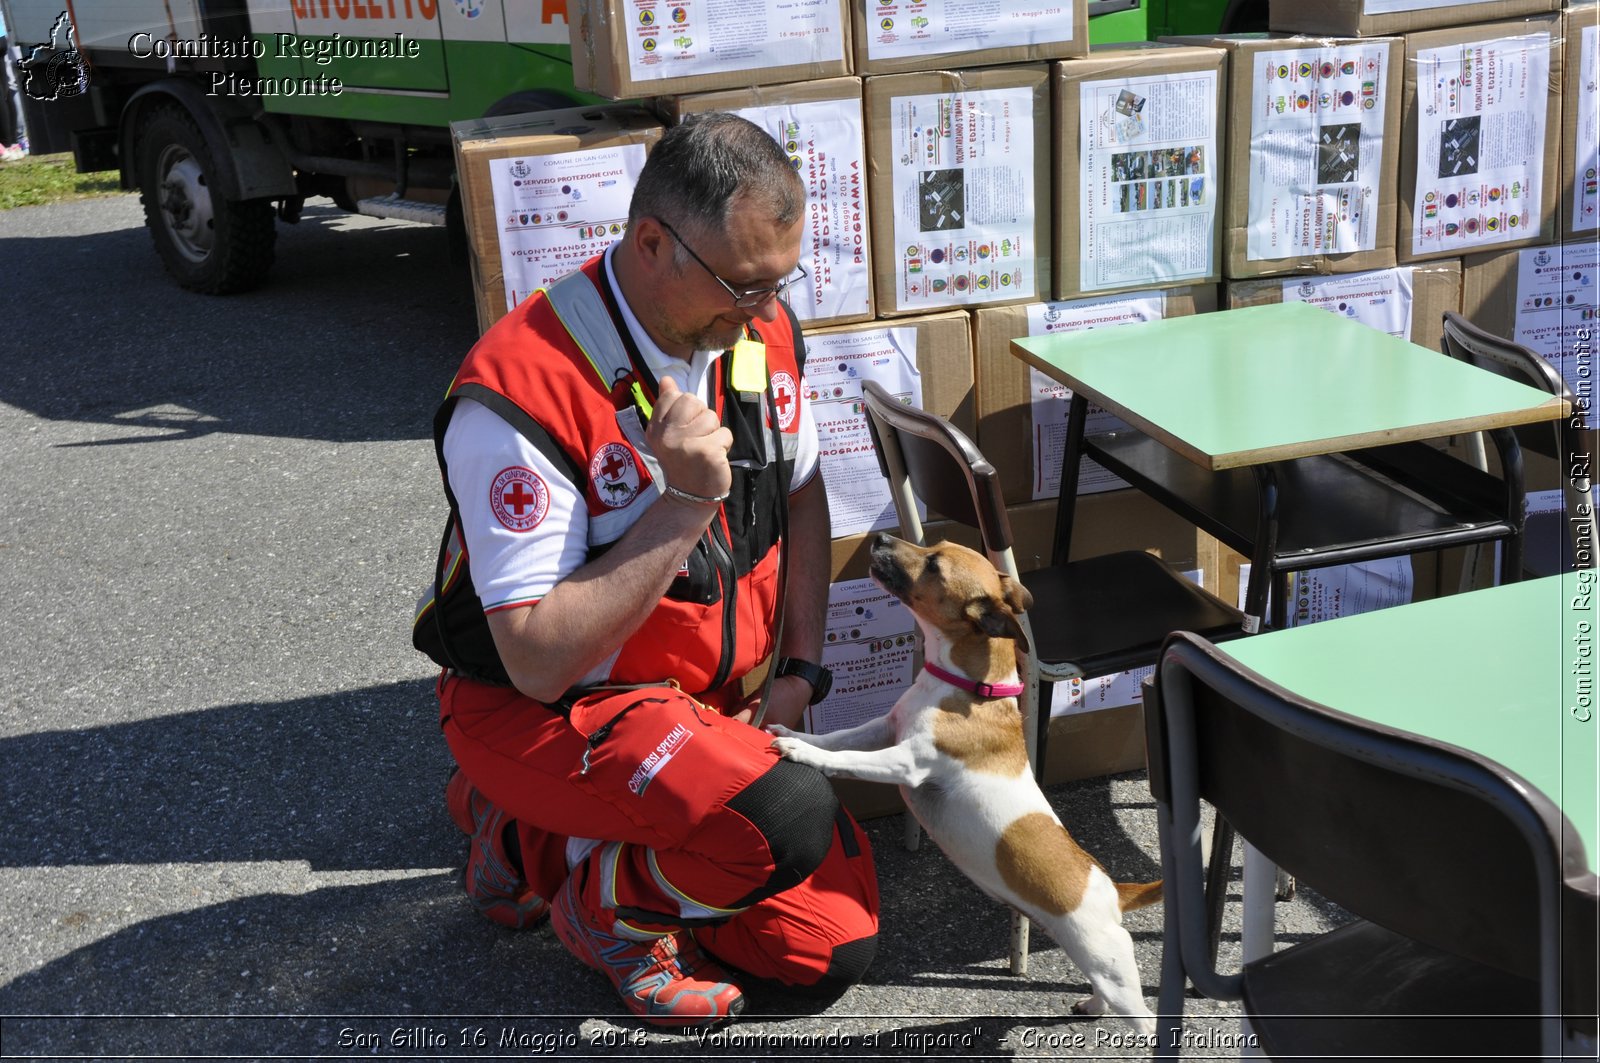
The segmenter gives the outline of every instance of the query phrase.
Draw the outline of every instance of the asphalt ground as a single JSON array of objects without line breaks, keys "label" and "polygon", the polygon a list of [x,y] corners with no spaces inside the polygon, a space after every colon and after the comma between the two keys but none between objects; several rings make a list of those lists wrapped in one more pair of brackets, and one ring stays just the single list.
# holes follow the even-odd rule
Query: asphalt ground
[{"label": "asphalt ground", "polygon": [[[1073,1017],[1068,1006],[1088,990],[1080,972],[1037,930],[1029,978],[1007,973],[1008,918],[930,847],[906,851],[899,816],[871,821],[883,897],[881,951],[865,982],[824,1008],[782,991],[751,989],[749,1014],[714,1039],[648,1030],[622,1017],[607,984],[566,954],[546,927],[516,934],[487,923],[470,908],[459,886],[466,845],[442,808],[450,761],[437,727],[430,664],[409,648],[409,616],[432,563],[444,512],[429,434],[430,414],[476,330],[470,287],[448,264],[443,230],[356,218],[313,204],[299,227],[280,227],[277,268],[262,291],[221,299],[184,293],[164,277],[132,195],[0,213],[0,593],[4,611],[0,776],[0,1056],[22,1058],[483,1058],[521,1056],[1136,1058],[1149,1054],[1120,1022]],[[1158,876],[1153,805],[1141,774],[1054,787],[1050,795],[1078,839],[1121,880]],[[1191,998],[1189,1058],[1229,1058],[1210,1035],[1237,1031],[1234,1008]],[[1151,1004],[1160,963],[1161,908],[1128,915]],[[1306,893],[1280,908],[1280,940],[1296,940],[1338,918]],[[1237,925],[1228,925],[1222,962],[1237,961]]]}]

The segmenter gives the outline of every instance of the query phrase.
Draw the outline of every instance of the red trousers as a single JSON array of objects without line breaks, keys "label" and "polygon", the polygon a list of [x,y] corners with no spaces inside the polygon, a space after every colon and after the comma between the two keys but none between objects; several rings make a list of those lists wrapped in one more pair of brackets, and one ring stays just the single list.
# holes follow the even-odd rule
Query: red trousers
[{"label": "red trousers", "polygon": [[[579,702],[565,718],[515,691],[447,676],[439,684],[443,731],[456,762],[484,796],[517,820],[525,877],[540,896],[553,898],[570,871],[587,861],[587,883],[600,894],[599,905],[645,932],[691,926],[703,948],[737,969],[792,985],[812,986],[841,971],[840,955],[870,953],[879,915],[876,877],[867,837],[818,781],[796,774],[800,766],[779,762],[767,735],[669,687],[597,695]],[[803,783],[798,792],[774,784],[778,777]]]}]

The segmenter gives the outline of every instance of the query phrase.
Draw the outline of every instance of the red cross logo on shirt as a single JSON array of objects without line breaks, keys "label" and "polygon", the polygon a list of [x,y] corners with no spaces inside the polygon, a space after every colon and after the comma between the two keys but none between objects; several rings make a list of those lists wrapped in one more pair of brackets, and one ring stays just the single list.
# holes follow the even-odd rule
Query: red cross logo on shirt
[{"label": "red cross logo on shirt", "polygon": [[542,479],[530,469],[518,465],[501,470],[492,481],[489,500],[494,517],[508,530],[519,533],[530,532],[541,523],[548,511],[550,498],[549,491]]}]

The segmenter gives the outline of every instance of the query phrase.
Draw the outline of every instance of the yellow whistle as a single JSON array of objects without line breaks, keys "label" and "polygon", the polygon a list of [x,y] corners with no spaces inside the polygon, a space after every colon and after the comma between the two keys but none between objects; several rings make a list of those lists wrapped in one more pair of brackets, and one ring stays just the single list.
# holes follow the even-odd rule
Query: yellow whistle
[{"label": "yellow whistle", "polygon": [[731,381],[734,389],[741,392],[759,393],[765,391],[768,381],[765,347],[763,343],[748,339],[739,339],[732,347]]}]

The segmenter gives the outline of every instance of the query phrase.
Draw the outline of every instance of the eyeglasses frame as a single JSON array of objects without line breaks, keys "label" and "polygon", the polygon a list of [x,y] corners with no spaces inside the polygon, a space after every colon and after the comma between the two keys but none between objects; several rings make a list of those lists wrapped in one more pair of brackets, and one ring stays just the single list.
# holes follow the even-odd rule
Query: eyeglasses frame
[{"label": "eyeglasses frame", "polygon": [[802,264],[796,264],[797,275],[792,275],[772,287],[738,291],[718,274],[687,244],[669,222],[657,216],[656,220],[712,279],[716,281],[732,298],[736,308],[744,310],[756,309],[770,298],[778,298],[793,284],[810,275]]}]

